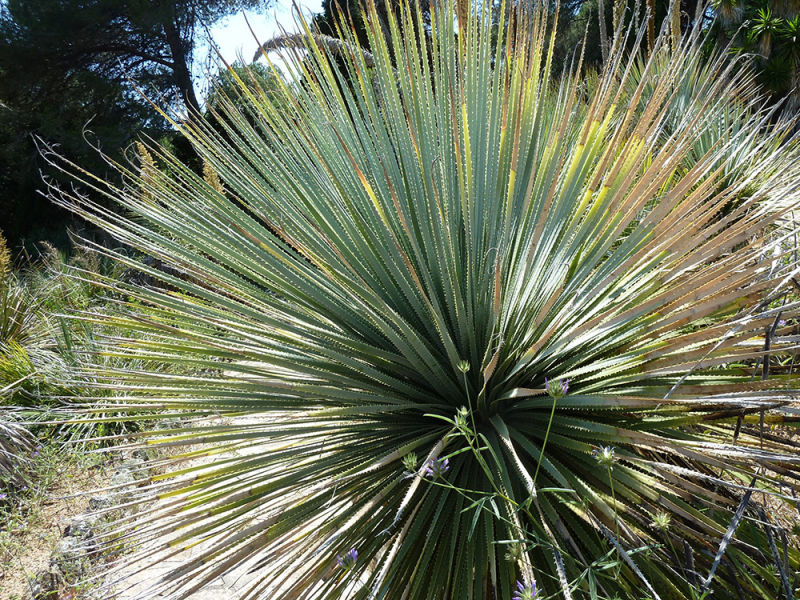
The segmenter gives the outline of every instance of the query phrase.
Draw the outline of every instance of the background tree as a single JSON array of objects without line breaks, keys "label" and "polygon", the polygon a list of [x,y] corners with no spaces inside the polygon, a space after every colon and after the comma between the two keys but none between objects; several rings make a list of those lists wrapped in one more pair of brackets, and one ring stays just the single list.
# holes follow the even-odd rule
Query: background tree
[{"label": "background tree", "polygon": [[[48,201],[38,198],[41,163],[31,136],[36,135],[61,146],[66,155],[84,162],[92,154],[84,138],[84,127],[93,131],[89,138],[111,156],[119,157],[118,151],[143,131],[156,138],[173,135],[165,122],[138,89],[174,108],[200,109],[192,78],[192,59],[203,30],[238,10],[267,8],[270,0],[9,0],[0,6],[0,135],[0,158],[4,159],[0,179],[5,190],[0,207],[0,222],[13,246],[32,231],[33,225],[57,225],[65,215],[52,212]],[[94,158],[95,167],[103,167],[101,159]]]},{"label": "background tree", "polygon": [[[632,0],[571,0],[567,5],[562,1],[559,16],[559,26],[560,32],[556,39],[556,45],[554,59],[556,65],[568,65],[576,51],[580,51],[585,35],[584,62],[588,68],[597,68],[603,64],[603,48],[607,49],[611,46],[616,28],[616,19],[623,18],[626,26],[638,30],[639,26],[647,27],[646,39],[648,43],[640,49],[650,48],[665,19],[669,15],[670,0],[654,0],[637,3]],[[681,0],[679,6],[680,26],[682,33],[694,26],[697,15],[697,0]],[[645,24],[645,14],[649,8],[654,17]],[[632,48],[634,35],[628,39],[629,48]],[[701,18],[707,18],[710,25],[710,15],[700,14]]]},{"label": "background tree", "polygon": [[719,17],[716,24],[718,44],[725,46],[730,44],[732,53],[749,55],[752,59],[750,63],[757,73],[757,80],[776,102],[783,101],[786,113],[795,114],[800,108],[800,4],[791,0],[716,0],[712,5]]}]

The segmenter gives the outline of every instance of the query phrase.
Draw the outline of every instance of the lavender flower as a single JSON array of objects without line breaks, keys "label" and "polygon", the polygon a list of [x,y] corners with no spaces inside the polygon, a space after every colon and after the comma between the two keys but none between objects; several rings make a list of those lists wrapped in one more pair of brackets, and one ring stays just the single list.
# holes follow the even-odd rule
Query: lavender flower
[{"label": "lavender flower", "polygon": [[6,493],[0,493],[0,500],[4,500],[8,498],[8,494]]},{"label": "lavender flower", "polygon": [[553,398],[557,399],[567,394],[569,386],[569,379],[561,380],[556,380],[552,382],[545,378],[545,391]]},{"label": "lavender flower", "polygon": [[520,581],[516,581],[517,589],[513,594],[512,600],[533,600],[538,596],[538,592],[536,580],[534,580],[529,584],[525,584]]},{"label": "lavender flower", "polygon": [[445,458],[439,460],[433,459],[428,462],[425,468],[425,475],[434,479],[441,477],[449,470],[449,459]]},{"label": "lavender flower", "polygon": [[348,570],[352,569],[355,565],[358,557],[358,553],[356,549],[351,548],[349,552],[342,556],[337,556],[336,561],[338,566],[344,570]]}]

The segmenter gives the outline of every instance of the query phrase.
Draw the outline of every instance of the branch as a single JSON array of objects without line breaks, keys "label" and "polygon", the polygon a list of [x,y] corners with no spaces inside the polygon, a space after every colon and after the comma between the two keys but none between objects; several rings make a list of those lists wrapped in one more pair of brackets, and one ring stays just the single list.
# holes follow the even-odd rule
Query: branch
[{"label": "branch", "polygon": [[105,44],[85,49],[84,53],[90,53],[111,52],[124,53],[139,57],[148,61],[163,65],[171,69],[175,67],[174,63],[158,55],[152,54],[136,48],[122,44]]},{"label": "branch", "polygon": [[[325,46],[331,53],[339,55],[345,55],[346,51],[352,54],[361,53],[365,62],[366,68],[375,68],[375,58],[370,52],[350,42],[322,34],[311,34],[310,37],[314,39],[318,44]],[[261,55],[262,52],[286,48],[295,48],[304,49],[307,38],[306,34],[288,34],[277,36],[261,45],[254,55],[253,61],[257,60]]]}]

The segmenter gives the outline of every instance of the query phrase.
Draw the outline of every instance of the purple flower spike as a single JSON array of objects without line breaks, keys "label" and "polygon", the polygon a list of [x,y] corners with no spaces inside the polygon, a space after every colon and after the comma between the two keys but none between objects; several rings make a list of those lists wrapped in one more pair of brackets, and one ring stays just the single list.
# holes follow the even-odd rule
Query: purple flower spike
[{"label": "purple flower spike", "polygon": [[339,567],[345,570],[348,570],[354,567],[357,561],[358,556],[358,552],[355,548],[351,548],[349,552],[342,556],[337,556],[336,562]]},{"label": "purple flower spike", "polygon": [[525,584],[520,581],[516,581],[517,589],[512,596],[512,600],[534,600],[538,595],[537,583],[534,579],[531,584]]},{"label": "purple flower spike", "polygon": [[440,460],[433,459],[426,464],[425,471],[425,476],[435,479],[444,475],[449,469],[449,459],[445,458]]}]

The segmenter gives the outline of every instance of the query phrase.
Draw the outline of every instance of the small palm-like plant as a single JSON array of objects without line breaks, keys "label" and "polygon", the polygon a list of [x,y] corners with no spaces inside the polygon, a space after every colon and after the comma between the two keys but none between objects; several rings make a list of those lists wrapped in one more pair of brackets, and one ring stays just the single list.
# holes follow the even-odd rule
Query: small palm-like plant
[{"label": "small palm-like plant", "polygon": [[772,52],[772,39],[774,35],[782,30],[784,21],[779,17],[774,17],[771,10],[767,8],[765,9],[759,9],[749,33],[752,39],[758,40],[759,46],[759,52],[765,59],[769,58]]},{"label": "small palm-like plant", "polygon": [[[118,190],[53,157],[87,185],[114,198],[126,211],[112,213],[80,196],[54,189],[54,198],[170,267],[167,272],[117,258],[165,283],[157,289],[107,282],[149,308],[146,315],[101,317],[130,336],[106,339],[102,353],[142,361],[142,369],[109,369],[93,374],[98,388],[114,388],[129,398],[97,410],[189,412],[198,420],[151,445],[186,447],[169,473],[152,477],[148,490],[161,496],[143,521],[118,520],[115,533],[143,541],[139,565],[163,560],[203,541],[185,565],[166,575],[155,589],[182,598],[234,568],[249,564],[257,573],[247,598],[505,599],[521,595],[685,598],[708,590],[776,595],[785,578],[761,565],[768,535],[756,520],[719,545],[749,513],[753,488],[787,498],[797,489],[798,457],[790,444],[766,428],[793,420],[783,409],[797,394],[790,358],[800,306],[791,286],[798,269],[787,218],[800,198],[800,163],[796,146],[776,143],[748,76],[733,77],[722,58],[710,65],[698,85],[684,85],[686,68],[698,66],[697,31],[671,48],[663,36],[644,64],[614,48],[596,86],[584,87],[579,63],[559,79],[550,74],[552,40],[545,12],[518,10],[496,37],[486,13],[447,1],[432,4],[429,26],[411,9],[381,21],[368,2],[370,64],[343,23],[344,49],[336,56],[308,30],[302,48],[286,57],[303,77],[297,84],[281,82],[280,103],[243,80],[236,99],[217,98],[224,135],[200,118],[180,125],[214,177],[201,177],[154,144],[148,169],[124,169],[132,186]],[[779,562],[797,570],[800,556],[790,544]],[[180,465],[205,452],[220,456],[215,463]],[[708,127],[723,128],[710,143],[703,133]],[[638,83],[628,88],[636,63]]]}]

